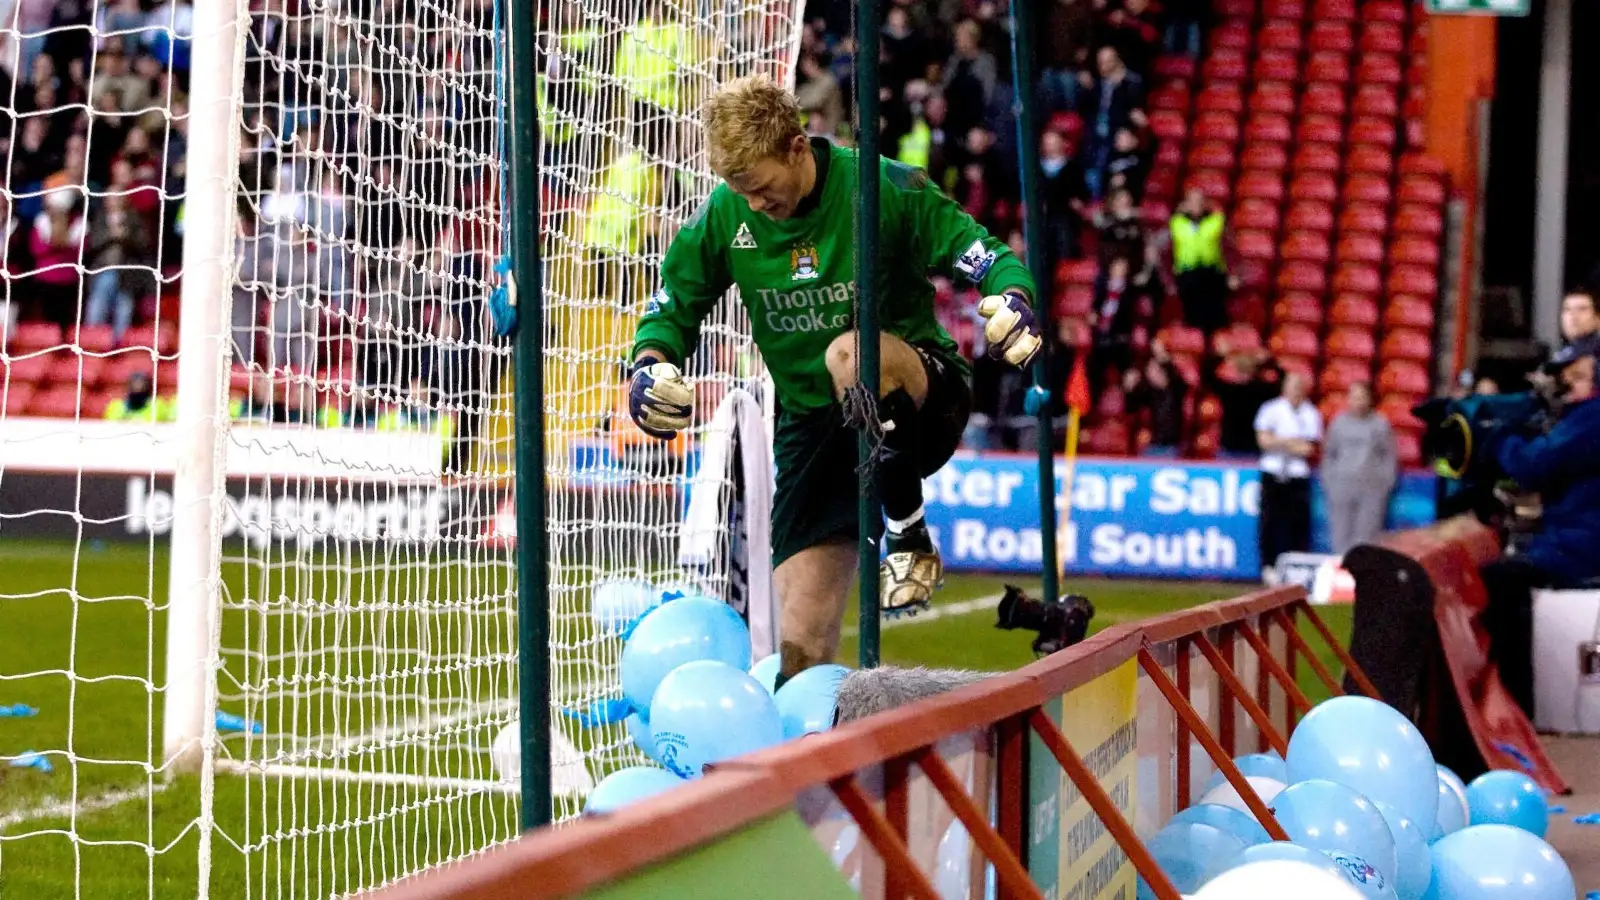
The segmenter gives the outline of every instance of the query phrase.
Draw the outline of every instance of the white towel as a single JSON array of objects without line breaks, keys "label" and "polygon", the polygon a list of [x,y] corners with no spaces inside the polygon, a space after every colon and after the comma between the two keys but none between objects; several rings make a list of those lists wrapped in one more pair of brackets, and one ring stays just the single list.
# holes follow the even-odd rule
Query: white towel
[{"label": "white towel", "polygon": [[777,616],[772,584],[770,519],[775,488],[772,449],[762,406],[748,391],[737,388],[729,391],[717,411],[703,441],[700,464],[692,482],[689,503],[681,529],[678,562],[682,567],[706,569],[715,566],[722,555],[731,505],[722,487],[732,482],[730,448],[737,434],[744,489],[742,546],[747,577],[745,615],[751,631],[753,661],[777,651]]}]

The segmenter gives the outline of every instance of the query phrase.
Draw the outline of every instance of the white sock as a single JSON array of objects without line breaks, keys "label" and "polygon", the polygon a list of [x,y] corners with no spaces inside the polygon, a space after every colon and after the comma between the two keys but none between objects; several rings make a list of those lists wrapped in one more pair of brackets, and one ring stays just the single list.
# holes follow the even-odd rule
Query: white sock
[{"label": "white sock", "polygon": [[924,507],[920,505],[907,519],[899,520],[889,518],[886,522],[888,531],[892,534],[899,535],[909,528],[921,522],[924,518]]}]

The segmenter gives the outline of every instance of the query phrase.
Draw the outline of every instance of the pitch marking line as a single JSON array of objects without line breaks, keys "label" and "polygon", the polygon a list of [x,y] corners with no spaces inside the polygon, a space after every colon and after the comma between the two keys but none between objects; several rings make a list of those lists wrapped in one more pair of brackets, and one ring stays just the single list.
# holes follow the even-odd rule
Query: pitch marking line
[{"label": "pitch marking line", "polygon": [[[928,610],[915,616],[884,619],[880,622],[880,631],[931,622],[942,618],[962,616],[995,608],[1003,597],[1002,593],[949,604],[935,605]],[[844,628],[841,633],[843,637],[859,637],[859,625],[851,625]]]},{"label": "pitch marking line", "polygon": [[0,832],[22,823],[43,819],[71,817],[75,809],[79,816],[102,811],[133,801],[146,799],[166,790],[166,784],[158,783],[153,786],[109,792],[74,803],[69,799],[46,797],[37,805],[19,810],[0,817]]}]

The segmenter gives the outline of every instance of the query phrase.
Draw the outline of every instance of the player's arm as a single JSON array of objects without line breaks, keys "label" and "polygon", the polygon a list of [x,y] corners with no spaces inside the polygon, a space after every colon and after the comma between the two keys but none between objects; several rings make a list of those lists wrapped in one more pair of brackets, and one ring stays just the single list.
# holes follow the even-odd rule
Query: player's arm
[{"label": "player's arm", "polygon": [[637,329],[631,356],[633,362],[629,396],[630,415],[645,434],[668,440],[691,423],[693,394],[680,369],[692,349],[698,345],[701,325],[732,284],[723,249],[708,232],[712,200],[708,200],[672,239],[661,268],[661,288],[653,294]]},{"label": "player's arm", "polygon": [[985,320],[985,336],[991,355],[1023,368],[1037,355],[1041,340],[1031,305],[1037,290],[1027,266],[1008,248],[934,185],[921,170],[891,162],[886,168],[886,188],[901,208],[902,226],[910,229],[909,247],[920,256],[927,271],[948,272],[976,285],[983,296],[978,310]]}]

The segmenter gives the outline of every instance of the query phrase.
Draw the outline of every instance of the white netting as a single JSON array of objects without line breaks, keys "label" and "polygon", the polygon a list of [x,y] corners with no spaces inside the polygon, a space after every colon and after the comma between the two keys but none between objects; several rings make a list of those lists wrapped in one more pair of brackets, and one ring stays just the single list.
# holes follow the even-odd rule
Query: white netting
[{"label": "white netting", "polygon": [[[508,190],[501,0],[235,0],[243,28],[234,72],[189,72],[193,10],[186,2],[55,5],[20,0],[0,30],[0,52],[16,72],[6,205],[27,215],[6,249],[0,431],[0,705],[27,703],[38,715],[0,718],[0,766],[38,750],[54,767],[0,770],[0,893],[28,896],[190,896],[196,883],[217,896],[340,896],[467,855],[518,833],[517,791],[501,753],[515,734],[517,684],[511,464],[514,439],[535,439],[512,422],[509,342],[492,336],[484,307],[505,242],[502,203]],[[758,69],[785,79],[798,38],[795,0],[720,3],[556,2],[541,8],[542,179],[553,704],[574,709],[615,694],[616,639],[594,626],[590,602],[602,586],[637,579],[730,591],[732,540],[722,522],[708,561],[685,572],[677,554],[687,486],[707,429],[666,447],[645,444],[620,409],[626,351],[669,238],[714,184],[691,114],[717,82]],[[204,622],[168,620],[168,533],[220,506],[220,568],[196,588],[220,609],[215,691],[181,710],[166,673],[166,636],[182,631],[204,648]],[[179,319],[216,302],[180,264],[185,238],[228,233],[225,386],[205,429],[176,424]],[[742,311],[731,301],[709,322],[692,366],[703,427],[728,391],[759,376]],[[557,818],[576,815],[586,786],[635,753],[620,726],[584,730],[557,714]],[[194,129],[226,129],[232,206],[185,194]],[[174,508],[174,474],[194,459],[212,459],[219,477],[193,508]],[[189,109],[196,78],[227,90],[229,114]],[[166,762],[175,747],[215,762],[198,773]],[[37,54],[60,62],[52,89],[36,89],[51,76],[30,62]],[[138,371],[154,376],[148,404],[127,386]],[[205,722],[176,741],[163,720]]]}]

